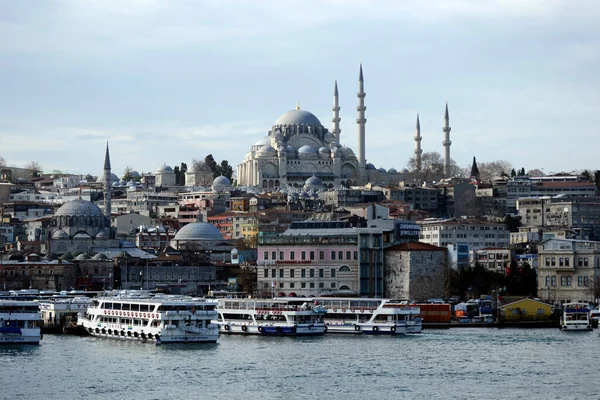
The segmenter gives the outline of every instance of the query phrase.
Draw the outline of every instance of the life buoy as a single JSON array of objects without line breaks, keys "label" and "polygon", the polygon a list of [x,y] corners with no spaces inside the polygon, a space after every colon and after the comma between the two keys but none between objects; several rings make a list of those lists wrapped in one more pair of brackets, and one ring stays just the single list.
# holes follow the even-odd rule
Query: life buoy
[{"label": "life buoy", "polygon": [[263,332],[263,328],[264,327],[260,326],[259,325],[258,330],[261,334]]},{"label": "life buoy", "polygon": [[324,332],[326,333],[328,331],[328,327],[326,326],[324,326]]},{"label": "life buoy", "polygon": [[340,310],[343,312],[347,311],[346,310],[345,308]]},{"label": "life buoy", "polygon": [[353,308],[351,308],[351,312],[355,312],[355,309]]},{"label": "life buoy", "polygon": [[360,311],[362,314],[364,312],[364,308],[361,308]]},{"label": "life buoy", "polygon": [[241,329],[242,329],[243,332],[246,332],[247,330],[247,326],[245,325],[243,325]]},{"label": "life buoy", "polygon": [[378,327],[376,326],[373,327],[373,332],[377,332],[378,331]]},{"label": "life buoy", "polygon": [[230,330],[230,326],[229,325],[225,325],[224,328],[227,332],[228,331]]},{"label": "life buoy", "polygon": [[332,311],[335,312],[338,310],[335,308],[333,308]]},{"label": "life buoy", "polygon": [[360,331],[360,327],[361,326],[355,325],[354,329],[356,330],[354,331]]},{"label": "life buoy", "polygon": [[391,332],[394,333],[396,332],[396,327],[394,326],[393,325],[390,329]]}]

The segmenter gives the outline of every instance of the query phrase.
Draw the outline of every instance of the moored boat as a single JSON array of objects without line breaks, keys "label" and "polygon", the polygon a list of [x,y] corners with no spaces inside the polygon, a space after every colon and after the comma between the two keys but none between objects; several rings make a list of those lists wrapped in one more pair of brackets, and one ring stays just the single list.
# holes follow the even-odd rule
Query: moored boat
[{"label": "moored boat", "polygon": [[38,344],[41,339],[40,320],[40,313],[39,304],[34,301],[6,300],[0,300],[0,344]]},{"label": "moored boat", "polygon": [[216,301],[199,298],[185,296],[153,295],[146,293],[120,293],[115,296],[92,299],[92,304],[78,319],[78,323],[91,335],[100,337],[123,340],[137,340],[158,343],[176,343],[217,342],[219,337],[218,326],[210,321],[217,317]]},{"label": "moored boat", "polygon": [[42,332],[47,333],[61,333],[69,331],[74,323],[77,319],[77,315],[86,311],[91,302],[90,298],[82,296],[73,297],[64,295],[59,295],[48,298],[37,300],[40,305],[42,328]]},{"label": "moored boat", "polygon": [[324,319],[327,333],[368,334],[391,334],[421,333],[422,324],[419,307],[402,302],[388,299],[366,298],[342,298],[316,297],[311,299],[316,307],[325,310]]},{"label": "moored boat", "polygon": [[314,310],[310,302],[299,302],[283,299],[249,299],[245,298],[233,299],[224,298],[219,300],[217,323],[221,332],[226,333],[295,336],[321,335],[326,331],[322,318],[323,314]]},{"label": "moored boat", "polygon": [[564,331],[592,331],[592,324],[590,320],[590,312],[588,304],[579,302],[563,303],[563,314],[560,319],[560,329]]}]

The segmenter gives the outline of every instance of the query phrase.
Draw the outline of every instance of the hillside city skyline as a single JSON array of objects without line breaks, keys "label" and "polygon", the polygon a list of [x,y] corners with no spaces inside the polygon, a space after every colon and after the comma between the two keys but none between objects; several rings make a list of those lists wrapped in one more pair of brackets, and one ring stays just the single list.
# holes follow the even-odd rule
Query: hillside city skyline
[{"label": "hillside city skyline", "polygon": [[589,2],[506,1],[476,2],[380,2],[373,6],[357,2],[321,1],[308,8],[303,2],[248,4],[240,1],[175,4],[154,1],[82,3],[71,1],[41,4],[33,10],[19,1],[9,1],[0,20],[0,34],[13,39],[0,45],[0,57],[5,60],[0,77],[0,154],[9,166],[22,167],[33,160],[40,163],[46,173],[56,169],[67,173],[99,175],[104,143],[111,143],[115,173],[121,174],[128,166],[141,172],[151,172],[164,163],[174,166],[210,155],[237,167],[252,144],[264,137],[279,116],[299,105],[314,114],[330,130],[333,83],[337,79],[340,94],[341,144],[357,149],[356,99],[358,66],[364,64],[366,99],[366,160],[377,167],[403,169],[413,155],[416,114],[420,116],[423,151],[443,153],[443,112],[447,100],[450,112],[452,157],[460,167],[468,168],[474,155],[479,162],[506,160],[515,168],[542,169],[545,173],[595,169],[595,152],[600,140],[593,130],[600,100],[597,71],[600,33],[595,28],[600,6]]}]

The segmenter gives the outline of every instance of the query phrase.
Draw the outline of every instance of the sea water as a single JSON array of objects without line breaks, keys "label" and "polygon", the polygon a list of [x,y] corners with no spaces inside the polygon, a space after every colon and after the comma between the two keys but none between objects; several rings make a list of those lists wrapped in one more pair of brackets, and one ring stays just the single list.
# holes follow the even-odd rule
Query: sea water
[{"label": "sea water", "polygon": [[146,343],[60,335],[45,335],[39,346],[0,346],[0,399],[332,399],[600,399],[598,350],[600,343],[599,332],[568,333],[553,329],[528,329],[463,328],[442,330],[427,330],[418,335],[391,337],[331,335],[295,338],[288,337],[222,336],[218,344],[179,344],[158,346]]}]

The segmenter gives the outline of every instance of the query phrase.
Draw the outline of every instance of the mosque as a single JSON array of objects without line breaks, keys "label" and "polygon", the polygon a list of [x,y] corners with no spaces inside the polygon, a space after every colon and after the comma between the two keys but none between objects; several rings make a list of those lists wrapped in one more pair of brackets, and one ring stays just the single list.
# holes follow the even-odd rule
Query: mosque
[{"label": "mosque", "polygon": [[363,73],[361,64],[359,75],[357,96],[358,100],[358,155],[349,147],[340,145],[340,134],[339,100],[337,80],[334,84],[332,130],[325,128],[314,114],[297,106],[295,110],[288,111],[279,117],[272,127],[267,136],[254,144],[237,169],[238,185],[249,186],[259,187],[263,190],[275,190],[288,187],[325,187],[330,188],[370,183],[379,183],[396,184],[405,179],[408,171],[399,172],[392,168],[387,170],[366,163],[365,154],[365,97]]}]

